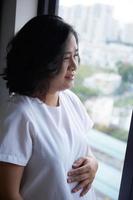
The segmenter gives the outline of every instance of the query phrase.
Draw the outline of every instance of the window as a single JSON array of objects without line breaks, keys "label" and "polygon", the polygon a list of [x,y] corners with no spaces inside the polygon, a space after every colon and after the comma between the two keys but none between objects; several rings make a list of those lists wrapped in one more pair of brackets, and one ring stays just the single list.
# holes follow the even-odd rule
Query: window
[{"label": "window", "polygon": [[60,0],[59,12],[59,16],[63,17],[67,22],[73,25],[79,34],[79,46],[81,61],[81,65],[78,72],[76,82],[73,90],[81,99],[93,120],[95,125],[92,131],[88,134],[88,138],[93,151],[99,162],[99,169],[94,184],[95,191],[96,191],[98,200],[117,200],[118,198],[124,161],[132,110],[133,100],[133,52],[133,18],[132,13],[133,3],[124,1],[119,2],[118,0],[114,1],[105,1],[97,0],[84,1],[86,0],[78,1],[70,1]]}]

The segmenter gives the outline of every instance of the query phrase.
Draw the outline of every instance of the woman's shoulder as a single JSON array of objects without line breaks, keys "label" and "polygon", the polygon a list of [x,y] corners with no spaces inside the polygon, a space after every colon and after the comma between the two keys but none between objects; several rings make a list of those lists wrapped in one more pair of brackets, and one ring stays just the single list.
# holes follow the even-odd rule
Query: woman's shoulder
[{"label": "woman's shoulder", "polygon": [[8,97],[2,104],[0,108],[0,119],[3,118],[9,117],[8,118],[11,116],[14,117],[22,116],[20,117],[26,117],[28,110],[28,105],[24,98],[22,97],[24,96],[19,95],[15,95],[11,97]]},{"label": "woman's shoulder", "polygon": [[69,90],[65,90],[64,92],[63,90],[63,94],[62,92],[64,100],[70,107],[70,105],[74,107],[75,107],[76,110],[79,111],[77,110],[81,111],[83,108],[83,104],[79,98],[73,91]]},{"label": "woman's shoulder", "polygon": [[65,90],[62,92],[63,96],[71,100],[72,101],[76,101],[77,102],[78,101],[79,103],[80,100],[78,96],[71,90],[67,89],[68,90]]}]

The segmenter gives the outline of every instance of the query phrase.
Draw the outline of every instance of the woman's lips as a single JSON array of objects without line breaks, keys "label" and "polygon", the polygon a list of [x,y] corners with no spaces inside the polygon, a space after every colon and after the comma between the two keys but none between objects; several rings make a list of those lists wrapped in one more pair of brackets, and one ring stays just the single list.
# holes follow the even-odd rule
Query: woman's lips
[{"label": "woman's lips", "polygon": [[74,77],[76,76],[72,75],[68,75],[64,77],[68,80],[74,80]]}]

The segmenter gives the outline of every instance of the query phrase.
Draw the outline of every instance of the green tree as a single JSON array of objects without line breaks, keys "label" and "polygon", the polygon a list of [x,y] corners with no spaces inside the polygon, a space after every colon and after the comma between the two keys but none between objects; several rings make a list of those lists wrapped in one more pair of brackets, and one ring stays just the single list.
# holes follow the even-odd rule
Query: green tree
[{"label": "green tree", "polygon": [[133,65],[132,65],[128,63],[119,62],[117,63],[118,69],[118,73],[121,75],[123,83],[124,82],[133,83]]}]

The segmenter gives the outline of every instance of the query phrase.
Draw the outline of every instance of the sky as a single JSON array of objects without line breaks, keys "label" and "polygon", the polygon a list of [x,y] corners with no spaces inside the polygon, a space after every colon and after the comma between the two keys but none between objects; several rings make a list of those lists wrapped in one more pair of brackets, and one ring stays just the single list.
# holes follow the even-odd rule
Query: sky
[{"label": "sky", "polygon": [[114,6],[114,18],[115,18],[120,21],[124,23],[133,23],[133,0],[60,0],[60,5],[69,6],[75,5],[77,4],[88,5],[92,5],[96,3],[101,3]]}]

